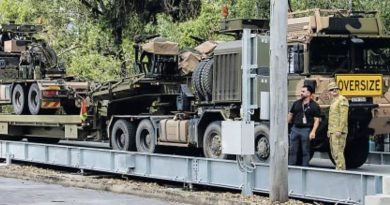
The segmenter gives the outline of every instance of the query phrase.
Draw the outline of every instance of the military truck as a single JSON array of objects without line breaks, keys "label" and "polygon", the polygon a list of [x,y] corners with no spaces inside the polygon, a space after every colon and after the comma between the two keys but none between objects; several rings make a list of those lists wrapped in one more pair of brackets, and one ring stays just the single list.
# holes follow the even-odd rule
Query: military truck
[{"label": "military truck", "polygon": [[316,91],[314,99],[321,105],[324,114],[316,140],[312,142],[313,150],[330,152],[326,134],[327,126],[327,112],[332,99],[327,90],[327,86],[330,81],[336,81],[341,90],[341,94],[349,98],[349,131],[345,153],[347,167],[357,167],[365,162],[368,154],[368,144],[369,136],[378,134],[389,133],[390,129],[388,122],[390,118],[389,112],[390,105],[389,94],[390,60],[390,36],[386,34],[382,20],[376,12],[367,12],[340,10],[330,10],[313,9],[305,11],[290,13],[288,23],[289,83],[289,99],[290,103],[298,98],[301,86],[305,84],[311,85]]},{"label": "military truck", "polygon": [[37,115],[38,114],[53,114],[62,106],[66,113],[73,114],[79,111],[76,101],[76,94],[85,95],[88,88],[88,83],[84,82],[77,82],[70,77],[66,77],[65,69],[63,65],[58,63],[57,56],[55,52],[44,40],[35,38],[35,34],[43,32],[43,25],[19,24],[11,23],[5,24],[1,24],[0,31],[0,105],[7,105],[12,104],[13,112],[18,115],[27,114]]},{"label": "military truck", "polygon": [[[112,148],[120,150],[146,152],[156,152],[160,146],[190,147],[202,148],[206,157],[226,159],[228,155],[222,153],[221,136],[221,122],[225,120],[239,120],[241,95],[240,90],[240,61],[236,61],[241,52],[240,41],[229,42],[216,47],[214,51],[214,57],[209,57],[198,64],[195,69],[193,75],[183,75],[178,68],[179,49],[176,43],[168,42],[158,38],[146,43],[143,43],[153,35],[139,38],[134,46],[135,52],[135,64],[138,74],[127,78],[106,82],[96,87],[89,95],[88,108],[83,109],[87,118],[83,119],[76,115],[31,116],[2,115],[0,119],[0,138],[19,140],[26,137],[29,141],[42,142],[56,142],[60,139],[79,140],[109,140]],[[269,145],[268,141],[269,130],[267,122],[263,123],[256,120],[256,135],[263,136],[257,144],[264,154],[260,158],[266,160],[269,154]],[[265,33],[256,40],[257,46],[254,50],[260,56],[255,58],[262,67],[268,66],[268,37]],[[224,59],[225,63],[234,62],[235,66],[223,72],[220,77],[214,74],[213,66],[218,57]],[[258,77],[255,84],[268,92],[267,77]],[[256,110],[255,119],[259,119],[259,104]],[[264,26],[268,25],[268,21],[259,21]],[[256,95],[256,102],[259,102],[260,95]],[[262,101],[267,102],[266,94]],[[230,84],[227,80],[231,80],[235,84]],[[221,82],[220,86],[212,82]],[[204,91],[209,96],[202,96]],[[250,24],[253,28],[258,26]]]},{"label": "military truck", "polygon": [[[221,32],[234,36],[236,40],[220,43],[216,46],[211,55],[204,56],[194,69],[192,75],[182,75],[179,69],[177,44],[159,39],[155,39],[148,43],[143,43],[148,39],[155,36],[140,37],[135,45],[135,67],[139,73],[131,77],[103,83],[90,93],[89,108],[85,110],[87,118],[82,120],[76,116],[59,116],[54,120],[33,116],[22,119],[13,115],[1,116],[0,121],[0,136],[25,136],[30,139],[86,139],[109,140],[113,149],[155,153],[160,146],[193,147],[202,149],[205,156],[211,158],[227,159],[231,156],[224,153],[222,148],[222,122],[242,120],[242,40],[243,29],[249,29],[253,32],[250,64],[257,66],[251,69],[250,87],[253,91],[250,95],[251,120],[254,121],[254,161],[268,162],[270,153],[269,132],[269,99],[269,21],[252,19],[223,20]],[[363,12],[342,14],[338,11],[324,16],[319,9],[309,12],[293,13],[289,21],[289,67],[285,69],[289,74],[289,100],[290,104],[299,97],[299,90],[305,83],[316,89],[314,99],[321,105],[323,115],[316,139],[312,144],[313,151],[329,152],[329,143],[326,136],[327,126],[327,110],[331,99],[326,90],[327,84],[335,79],[350,102],[349,127],[346,155],[346,163],[349,168],[358,167],[366,161],[368,150],[368,136],[375,133],[388,132],[387,97],[388,82],[387,71],[389,65],[386,59],[388,51],[386,47],[389,37],[385,35],[380,20],[375,13]],[[372,25],[377,25],[375,34],[375,27],[366,30],[362,29]],[[353,81],[354,89],[350,88]]]}]

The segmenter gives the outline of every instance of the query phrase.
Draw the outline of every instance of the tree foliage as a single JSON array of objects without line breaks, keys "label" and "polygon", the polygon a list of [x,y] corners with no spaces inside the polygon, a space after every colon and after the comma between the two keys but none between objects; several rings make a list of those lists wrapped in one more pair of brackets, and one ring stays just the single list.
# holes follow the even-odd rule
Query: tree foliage
[{"label": "tree foliage", "polygon": [[[46,31],[40,36],[47,40],[57,52],[61,60],[66,66],[69,74],[92,80],[106,80],[118,78],[124,69],[131,74],[134,55],[133,50],[134,36],[142,34],[159,34],[172,41],[178,42],[181,47],[192,47],[198,44],[191,36],[215,40],[225,40],[226,36],[217,35],[213,32],[218,30],[220,21],[222,20],[221,9],[224,4],[229,5],[229,18],[269,18],[269,1],[257,0],[135,0],[6,0],[0,0],[0,22],[5,23],[12,20],[21,23],[34,23],[38,17],[43,17]],[[290,0],[291,9],[294,11],[312,8],[339,8],[348,9],[349,0],[332,1],[326,0]],[[378,10],[385,21],[386,28],[390,28],[390,2],[381,0],[354,0],[352,9],[359,10]]]}]

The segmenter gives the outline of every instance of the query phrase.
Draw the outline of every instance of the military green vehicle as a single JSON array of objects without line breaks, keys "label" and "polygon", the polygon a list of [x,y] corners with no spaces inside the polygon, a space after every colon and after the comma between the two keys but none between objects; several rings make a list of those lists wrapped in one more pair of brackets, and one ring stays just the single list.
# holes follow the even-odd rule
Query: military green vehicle
[{"label": "military green vehicle", "polygon": [[340,10],[329,10],[314,9],[305,11],[290,13],[288,22],[289,84],[289,99],[290,103],[299,97],[300,88],[305,84],[311,85],[316,91],[314,99],[321,105],[324,114],[316,141],[311,142],[314,151],[330,151],[326,135],[327,125],[327,112],[332,99],[327,90],[327,86],[330,81],[336,81],[341,90],[341,94],[349,98],[349,131],[345,153],[347,167],[351,168],[360,166],[367,160],[369,135],[389,133],[390,129],[388,122],[390,118],[389,112],[390,104],[389,98],[390,56],[390,36],[386,34],[382,21],[376,12],[364,12]]},{"label": "military green vehicle", "polygon": [[75,101],[75,93],[84,94],[88,88],[87,83],[79,82],[72,82],[71,78],[66,77],[64,66],[57,63],[57,56],[54,50],[43,40],[34,38],[36,33],[43,32],[43,27],[40,25],[20,24],[11,23],[7,24],[2,24],[0,28],[0,105],[5,105],[12,104],[13,112],[18,115],[27,114],[37,115],[38,114],[51,114],[55,112],[62,106],[65,111],[69,114],[80,112]]},{"label": "military green vehicle", "polygon": [[[183,75],[179,69],[178,50],[174,43],[161,41],[156,39],[144,44],[140,42],[135,45],[135,67],[140,73],[130,78],[104,83],[92,93],[93,102],[96,113],[90,116],[100,115],[98,123],[90,117],[90,125],[97,124],[96,128],[105,127],[106,135],[114,149],[125,150],[134,150],[142,152],[156,152],[160,146],[193,147],[203,149],[204,157],[226,159],[230,157],[222,151],[222,121],[240,120],[241,95],[241,40],[217,44],[206,44],[205,48],[211,45],[212,49],[198,49],[207,50],[203,60],[196,65],[191,75]],[[253,82],[255,92],[253,96],[256,107],[253,106],[255,126],[254,130],[256,137],[256,150],[260,150],[256,156],[257,161],[267,161],[269,156],[269,107],[269,75],[269,38],[267,34],[269,22],[264,20],[239,20],[230,22],[229,25],[237,24],[235,28],[228,31],[240,35],[244,26],[262,32],[255,40],[253,51],[253,60],[259,67],[256,71],[256,77]],[[260,107],[263,107],[264,111],[260,113]]]},{"label": "military green vehicle", "polygon": [[[300,97],[300,90],[303,85],[311,85],[316,91],[314,98],[321,106],[323,115],[316,139],[312,143],[312,151],[328,152],[331,158],[327,130],[327,120],[328,109],[332,99],[327,90],[328,83],[335,80],[340,88],[342,94],[350,100],[349,119],[349,132],[345,154],[347,168],[356,168],[365,163],[369,150],[368,146],[369,136],[374,134],[389,133],[390,128],[388,124],[390,103],[388,96],[390,65],[390,36],[386,35],[382,22],[376,12],[358,12],[339,10],[326,10],[314,9],[309,11],[291,13],[288,22],[288,48],[289,66],[285,71],[289,72],[288,79],[289,106]],[[214,51],[214,56],[201,62],[192,77],[197,99],[196,105],[205,110],[207,104],[215,110],[219,107],[221,115],[214,113],[214,118],[225,120],[241,118],[239,114],[241,93],[241,40],[220,43]],[[253,110],[255,114],[252,118],[256,122],[255,141],[256,159],[267,162],[269,155],[269,133],[267,113],[267,94],[269,87],[269,55],[268,35],[262,34],[269,28],[263,20],[231,20],[223,22],[221,32],[232,34],[240,40],[243,28],[250,28],[257,34],[252,60],[258,67],[252,71],[255,76],[252,83],[254,92],[252,96]]]},{"label": "military green vehicle", "polygon": [[[242,121],[242,53],[243,47],[241,37],[245,28],[252,30],[251,46],[251,64],[257,66],[251,69],[250,85],[252,92],[250,96],[251,119],[254,123],[254,161],[268,162],[270,154],[269,131],[270,110],[269,71],[269,21],[251,19],[223,20],[220,32],[235,36],[236,40],[219,43],[195,65],[191,75],[184,75],[180,70],[179,50],[177,44],[157,38],[147,43],[143,42],[155,36],[140,37],[134,46],[135,52],[135,67],[139,73],[131,77],[103,83],[90,93],[89,108],[85,111],[87,119],[68,122],[64,118],[61,123],[44,121],[54,124],[44,128],[52,130],[49,138],[82,139],[109,139],[113,149],[146,152],[156,152],[160,146],[193,147],[202,149],[205,157],[224,159],[231,157],[223,151],[223,122]],[[329,82],[336,80],[340,87],[343,95],[347,96],[350,102],[349,129],[346,152],[346,163],[349,168],[359,167],[366,161],[368,152],[368,135],[389,132],[388,116],[390,106],[388,92],[389,52],[388,43],[390,39],[384,32],[381,22],[374,12],[356,12],[311,10],[306,12],[292,13],[289,22],[288,48],[289,66],[286,70],[289,74],[289,105],[301,96],[299,92],[303,85],[307,84],[316,89],[315,100],[321,105],[323,116],[316,138],[312,145],[312,151],[329,152],[329,143],[326,135],[327,127],[327,112],[331,99],[326,89]],[[7,129],[2,131],[4,135],[24,136],[41,138],[48,136],[33,124],[24,123],[25,119],[17,119],[13,116],[5,116],[0,121]],[[35,118],[30,120],[36,122],[41,118]]]}]

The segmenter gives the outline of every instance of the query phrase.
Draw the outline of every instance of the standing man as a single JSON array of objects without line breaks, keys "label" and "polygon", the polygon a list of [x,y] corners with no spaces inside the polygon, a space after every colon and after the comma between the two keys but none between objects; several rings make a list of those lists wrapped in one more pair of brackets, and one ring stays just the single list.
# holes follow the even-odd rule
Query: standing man
[{"label": "standing man", "polygon": [[[310,140],[314,139],[316,135],[316,131],[319,125],[320,119],[320,108],[318,104],[312,99],[312,95],[314,91],[312,87],[305,84],[301,89],[301,99],[294,102],[292,106],[288,115],[288,122],[293,124],[290,135],[289,144],[289,157],[288,159],[289,165],[299,165],[298,162],[301,161],[303,166],[309,166],[310,156]],[[302,159],[298,159],[299,147],[301,147],[302,151]]]},{"label": "standing man", "polygon": [[348,114],[349,104],[347,99],[343,96],[339,94],[339,88],[335,82],[331,82],[328,86],[328,90],[333,97],[333,99],[330,106],[329,113],[328,131],[328,135],[330,142],[331,153],[334,160],[336,164],[336,170],[345,170],[346,168],[344,154],[345,145],[348,132]]}]

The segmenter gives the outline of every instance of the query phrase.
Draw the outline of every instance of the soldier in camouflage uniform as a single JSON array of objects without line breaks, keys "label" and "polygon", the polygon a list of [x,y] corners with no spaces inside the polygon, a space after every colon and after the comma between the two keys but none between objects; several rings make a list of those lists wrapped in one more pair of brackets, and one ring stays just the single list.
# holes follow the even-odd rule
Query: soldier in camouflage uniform
[{"label": "soldier in camouflage uniform", "polygon": [[337,170],[345,170],[346,168],[344,155],[344,151],[346,142],[346,138],[348,133],[348,110],[349,104],[347,99],[343,96],[339,94],[339,89],[336,83],[332,82],[327,86],[329,91],[333,97],[332,103],[331,103],[329,111],[328,135],[330,142],[331,154],[335,161]]}]

